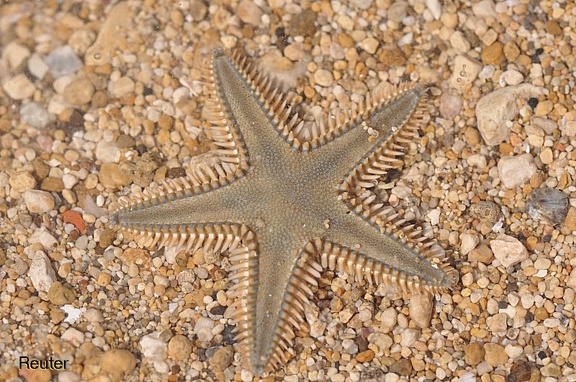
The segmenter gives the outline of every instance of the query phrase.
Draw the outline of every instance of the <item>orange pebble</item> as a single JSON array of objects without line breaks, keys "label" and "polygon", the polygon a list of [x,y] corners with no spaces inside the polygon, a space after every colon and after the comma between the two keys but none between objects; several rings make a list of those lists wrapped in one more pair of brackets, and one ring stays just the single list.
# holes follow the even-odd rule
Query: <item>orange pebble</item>
[{"label": "orange pebble", "polygon": [[72,223],[82,234],[86,233],[87,229],[87,226],[85,222],[80,213],[70,210],[66,210],[68,211],[63,212],[62,216],[65,223]]}]

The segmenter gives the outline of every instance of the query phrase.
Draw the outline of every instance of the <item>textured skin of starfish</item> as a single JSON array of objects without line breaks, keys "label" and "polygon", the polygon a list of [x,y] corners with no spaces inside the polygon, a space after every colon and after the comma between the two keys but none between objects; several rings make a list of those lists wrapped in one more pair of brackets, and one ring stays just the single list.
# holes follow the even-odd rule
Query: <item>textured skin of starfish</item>
[{"label": "textured skin of starfish", "polygon": [[254,64],[240,54],[228,55],[216,49],[212,54],[205,70],[209,100],[204,113],[211,125],[208,134],[217,145],[218,163],[196,167],[187,177],[166,181],[139,194],[120,198],[111,215],[112,226],[125,235],[132,236],[140,245],[148,247],[173,246],[189,251],[201,249],[226,252],[232,265],[229,295],[234,301],[225,314],[237,323],[236,332],[244,367],[257,374],[275,371],[290,358],[295,327],[303,322],[304,305],[308,303],[323,267],[355,275],[356,279],[395,286],[409,292],[440,292],[452,287],[456,278],[455,270],[447,264],[446,256],[438,245],[399,217],[392,208],[377,201],[372,191],[390,170],[402,168],[405,151],[414,140],[424,112],[425,89],[419,86],[402,85],[376,96],[346,114],[330,117],[314,131],[309,142],[297,138],[304,124],[269,79],[258,74]]}]

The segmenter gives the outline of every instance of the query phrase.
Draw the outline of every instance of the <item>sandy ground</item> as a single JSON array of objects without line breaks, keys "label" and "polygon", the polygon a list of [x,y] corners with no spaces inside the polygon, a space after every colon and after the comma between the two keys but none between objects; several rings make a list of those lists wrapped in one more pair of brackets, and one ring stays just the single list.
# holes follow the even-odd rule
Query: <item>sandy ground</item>
[{"label": "sandy ground", "polygon": [[[233,346],[232,324],[223,316],[228,304],[226,257],[196,253],[185,256],[138,248],[134,242],[120,240],[109,227],[108,208],[120,196],[141,190],[153,181],[183,176],[195,156],[213,148],[203,131],[202,57],[209,47],[240,48],[257,61],[262,72],[274,78],[283,91],[289,91],[311,121],[363,101],[368,91],[380,85],[412,81],[430,84],[429,116],[400,176],[383,195],[392,206],[419,225],[449,251],[461,278],[454,290],[438,295],[423,317],[409,308],[419,303],[415,297],[386,294],[377,287],[354,283],[344,275],[326,271],[295,343],[296,356],[267,381],[576,381],[575,319],[576,150],[575,74],[576,62],[576,7],[573,1],[556,2],[523,0],[466,2],[358,0],[348,2],[271,0],[171,1],[2,1],[0,14],[0,381],[250,381],[258,379],[242,368]],[[51,362],[52,370],[19,368],[22,357]],[[55,361],[67,362],[64,370]]]}]

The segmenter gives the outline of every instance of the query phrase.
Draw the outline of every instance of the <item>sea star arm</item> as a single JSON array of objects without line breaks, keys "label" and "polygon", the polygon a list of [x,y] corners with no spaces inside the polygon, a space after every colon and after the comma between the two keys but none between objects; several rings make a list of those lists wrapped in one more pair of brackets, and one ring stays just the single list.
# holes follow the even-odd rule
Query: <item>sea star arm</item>
[{"label": "sea star arm", "polygon": [[[357,280],[366,280],[372,283],[400,286],[405,292],[441,292],[453,286],[455,275],[454,270],[449,266],[443,250],[431,240],[420,236],[418,231],[412,231],[411,227],[404,229],[394,227],[395,229],[385,228],[384,225],[370,224],[350,214],[343,214],[331,221],[330,227],[323,237],[314,239],[311,243],[315,252],[321,254],[321,265],[325,267],[354,275]],[[405,236],[410,235],[414,236],[410,240]]]}]

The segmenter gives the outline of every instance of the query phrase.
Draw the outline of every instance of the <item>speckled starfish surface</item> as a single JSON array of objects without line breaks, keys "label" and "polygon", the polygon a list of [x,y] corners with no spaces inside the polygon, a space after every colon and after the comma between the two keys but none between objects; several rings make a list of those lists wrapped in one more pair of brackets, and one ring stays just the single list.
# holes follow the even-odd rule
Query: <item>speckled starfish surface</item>
[{"label": "speckled starfish surface", "polygon": [[455,272],[448,264],[439,246],[399,218],[392,208],[379,202],[372,190],[390,171],[402,167],[404,153],[417,136],[417,129],[424,112],[425,90],[419,86],[404,85],[375,96],[346,114],[331,117],[317,128],[309,141],[297,138],[303,124],[271,81],[258,74],[256,67],[240,54],[229,55],[215,50],[206,69],[206,90],[209,94],[208,119],[212,126],[209,133],[217,145],[218,163],[199,167],[186,177],[167,181],[140,194],[120,199],[111,217],[112,224],[121,232],[132,236],[143,246],[177,246],[189,251],[201,249],[227,252],[232,266],[230,295],[235,301],[226,314],[236,322],[237,340],[246,367],[256,374],[274,371],[290,357],[295,328],[303,321],[304,305],[308,303],[323,267],[355,275],[358,280],[395,285],[406,291],[440,292],[454,284]]}]

